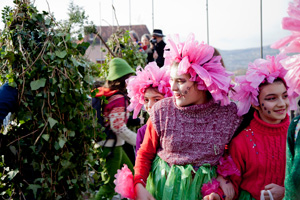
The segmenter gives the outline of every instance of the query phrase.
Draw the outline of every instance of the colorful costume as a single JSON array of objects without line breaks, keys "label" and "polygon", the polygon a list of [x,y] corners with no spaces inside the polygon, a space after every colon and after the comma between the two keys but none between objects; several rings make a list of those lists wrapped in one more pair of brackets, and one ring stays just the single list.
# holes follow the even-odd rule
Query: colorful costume
[{"label": "colorful costume", "polygon": [[[136,71],[136,76],[130,77],[127,81],[127,86],[128,96],[130,99],[130,104],[127,110],[134,111],[133,118],[136,118],[138,114],[142,108],[144,104],[144,97],[145,93],[148,88],[156,88],[159,93],[165,97],[169,97],[173,95],[170,87],[169,80],[170,78],[168,69],[165,67],[159,68],[155,62],[151,62],[143,69],[139,66]],[[138,151],[143,141],[147,125],[144,125],[137,131],[136,152]]]},{"label": "colorful costume", "polygon": [[[168,191],[168,187],[156,185],[155,178],[159,175],[164,178],[165,174],[161,174],[161,170],[166,170],[167,180],[175,180],[170,177],[176,176],[178,180],[181,180],[180,176],[185,177],[187,181],[192,179],[192,172],[198,174],[197,177],[202,176],[203,170],[205,176],[196,184],[197,180],[191,185],[187,183],[181,186],[179,191],[188,189],[196,191],[187,199],[201,199],[200,193],[202,184],[208,182],[211,178],[216,177],[216,166],[225,149],[225,145],[229,142],[235,130],[238,126],[240,121],[236,114],[236,106],[232,103],[227,106],[221,106],[213,100],[205,104],[196,105],[185,107],[177,107],[174,98],[166,98],[155,104],[150,116],[150,121],[146,124],[148,125],[144,141],[138,153],[137,161],[135,167],[135,181],[146,181],[151,167],[149,163],[158,155],[153,164],[150,176],[151,182],[147,182],[147,187],[153,188],[152,191],[156,191],[159,187],[163,187],[157,194],[152,193],[156,199],[161,199],[166,198],[163,191]],[[184,168],[185,173],[179,171]],[[171,193],[175,196],[181,194]]]},{"label": "colorful costume", "polygon": [[289,119],[288,115],[280,124],[270,124],[261,120],[255,111],[254,117],[249,126],[245,129],[236,137],[231,141],[229,148],[229,152],[238,169],[240,170],[242,176],[231,175],[230,178],[234,186],[237,199],[242,199],[243,195],[239,197],[240,189],[247,191],[255,199],[260,199],[260,191],[263,190],[266,185],[273,183],[284,187],[285,165],[285,161],[286,135],[289,124]]},{"label": "colorful costume", "polygon": [[[234,186],[236,194],[235,198],[247,200],[250,199],[260,199],[261,190],[264,190],[266,185],[273,183],[283,187],[284,186],[286,145],[286,135],[289,124],[289,115],[278,124],[271,124],[261,120],[258,111],[254,111],[254,117],[251,121],[249,126],[242,131],[237,137],[233,139],[230,145],[230,154],[241,173],[241,176],[232,175],[230,178]],[[277,55],[276,57],[272,56],[266,56],[266,59],[258,59],[249,64],[248,69],[245,76],[236,77],[237,84],[231,97],[234,100],[238,101],[238,114],[243,115],[247,113],[252,105],[259,106],[261,102],[257,101],[260,91],[260,85],[266,83],[273,83],[275,79],[280,79],[289,86],[289,79],[286,78],[287,70],[280,64],[286,59],[286,55]],[[292,108],[294,102],[294,96],[288,96]]]},{"label": "colorful costume", "polygon": [[[287,75],[286,73],[287,85],[289,86],[288,93],[291,96],[296,97],[300,95],[300,54],[299,56],[300,48],[299,42],[300,40],[300,0],[295,0],[289,4],[288,11],[289,17],[285,17],[282,21],[282,25],[283,29],[290,30],[292,34],[282,39],[275,43],[270,47],[280,49],[281,52],[286,53],[299,53],[290,57],[289,57],[282,62],[283,65],[288,71]],[[287,146],[287,153],[286,151],[287,159],[286,171],[285,184],[285,200],[295,200],[300,199],[300,175],[299,171],[300,163],[300,142],[298,138],[299,136],[300,122],[299,124],[300,115],[292,120],[288,131]],[[296,107],[293,108],[296,110]]]},{"label": "colorful costume", "polygon": [[[108,198],[112,198],[115,193],[114,188],[114,176],[121,167],[125,164],[133,171],[133,166],[131,162],[122,147],[124,145],[125,141],[131,145],[135,146],[136,140],[136,134],[128,128],[126,124],[129,116],[129,113],[127,109],[128,103],[126,96],[118,90],[112,90],[108,88],[98,87],[98,92],[95,96],[96,100],[101,97],[106,97],[107,101],[106,105],[102,100],[101,106],[101,110],[97,109],[97,112],[102,112],[97,115],[98,119],[103,115],[103,125],[106,129],[107,136],[105,140],[98,142],[96,146],[101,146],[103,153],[105,159],[106,157],[106,161],[104,164],[102,174],[102,180],[105,181],[105,184],[101,186],[97,194],[96,199]],[[109,74],[107,78],[110,81],[117,81],[124,76],[135,72],[133,70],[125,60],[119,58],[115,58],[110,61],[109,68]],[[95,108],[95,105],[92,106]]]}]

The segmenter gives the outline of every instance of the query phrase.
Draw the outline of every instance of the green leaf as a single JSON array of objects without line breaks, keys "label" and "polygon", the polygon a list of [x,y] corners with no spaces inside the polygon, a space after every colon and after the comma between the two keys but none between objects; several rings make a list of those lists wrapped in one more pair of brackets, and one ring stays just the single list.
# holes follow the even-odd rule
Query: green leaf
[{"label": "green leaf", "polygon": [[35,199],[36,197],[37,189],[41,188],[41,186],[39,185],[34,184],[30,184],[28,187],[28,189],[31,189],[33,191],[34,195]]},{"label": "green leaf", "polygon": [[17,154],[17,151],[15,147],[11,145],[9,147],[12,153],[15,155]]},{"label": "green leaf", "polygon": [[66,142],[65,138],[59,138],[59,144],[60,148],[64,148],[63,147]]},{"label": "green leaf", "polygon": [[36,90],[42,87],[45,87],[46,79],[45,78],[41,78],[41,79],[34,81],[32,81],[30,82],[31,90]]},{"label": "green leaf", "polygon": [[50,129],[51,128],[57,123],[58,123],[58,121],[50,117],[49,116],[48,121],[50,125]]},{"label": "green leaf", "polygon": [[45,21],[45,25],[50,25],[51,21],[50,17],[49,19],[48,17]]},{"label": "green leaf", "polygon": [[55,55],[60,58],[64,58],[67,54],[68,53],[64,50],[65,51],[55,51]]},{"label": "green leaf", "polygon": [[43,134],[42,137],[44,139],[47,141],[49,140],[50,135],[48,134]]},{"label": "green leaf", "polygon": [[74,137],[75,136],[75,132],[73,131],[72,130],[69,134],[70,137]]},{"label": "green leaf", "polygon": [[19,174],[19,170],[17,169],[12,171],[11,171],[7,173],[8,175],[8,177],[11,181],[17,174],[18,172]]}]

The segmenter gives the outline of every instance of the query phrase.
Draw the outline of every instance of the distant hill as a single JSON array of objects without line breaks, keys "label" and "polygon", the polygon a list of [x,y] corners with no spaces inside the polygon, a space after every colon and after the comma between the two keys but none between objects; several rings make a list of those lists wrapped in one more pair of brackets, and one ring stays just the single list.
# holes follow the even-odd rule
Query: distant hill
[{"label": "distant hill", "polygon": [[[245,74],[246,70],[248,66],[249,62],[253,62],[255,59],[260,58],[260,48],[248,48],[250,49],[230,50],[222,50],[218,49],[222,56],[227,70],[235,73],[235,75],[240,75]],[[270,48],[270,46],[266,46],[264,47],[263,48],[263,57],[265,58],[266,55],[275,55],[279,53],[279,50],[273,49]]]}]

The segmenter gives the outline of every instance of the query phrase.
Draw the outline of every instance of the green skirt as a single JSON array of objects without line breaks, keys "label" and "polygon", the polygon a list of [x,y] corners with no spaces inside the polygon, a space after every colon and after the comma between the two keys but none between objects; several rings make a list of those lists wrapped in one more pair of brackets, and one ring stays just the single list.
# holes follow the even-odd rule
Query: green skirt
[{"label": "green skirt", "polygon": [[251,195],[250,193],[244,190],[241,190],[240,194],[238,199],[241,200],[255,200]]},{"label": "green skirt", "polygon": [[180,200],[184,199],[195,200],[202,200],[201,189],[203,184],[206,183],[212,179],[217,177],[216,166],[212,166],[209,164],[203,164],[196,172],[191,164],[183,166],[178,165],[174,165],[170,166],[158,156],[154,160],[152,166],[151,171],[147,180],[146,189],[153,195],[156,200]]}]

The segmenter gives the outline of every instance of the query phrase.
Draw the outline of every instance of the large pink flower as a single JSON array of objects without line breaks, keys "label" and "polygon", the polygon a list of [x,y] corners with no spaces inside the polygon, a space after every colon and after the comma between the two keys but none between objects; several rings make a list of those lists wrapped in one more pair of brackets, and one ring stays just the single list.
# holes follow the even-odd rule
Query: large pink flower
[{"label": "large pink flower", "polygon": [[220,101],[222,105],[226,105],[230,103],[228,96],[229,88],[232,87],[231,82],[231,77],[232,73],[226,71],[220,61],[222,56],[213,56],[214,52],[215,51],[213,47],[203,43],[198,43],[195,39],[194,34],[190,34],[185,42],[180,42],[178,35],[171,37],[167,40],[167,44],[165,48],[164,54],[165,60],[165,65],[170,66],[175,62],[179,63],[178,68],[178,74],[184,74],[189,73],[191,76],[190,80],[197,82],[198,88],[200,90],[208,90],[211,94],[215,101]]},{"label": "large pink flower", "polygon": [[119,193],[121,196],[121,198],[124,198],[135,199],[135,195],[133,181],[133,175],[126,164],[124,164],[124,167],[120,170],[117,171],[117,174],[115,174],[115,178],[114,183],[116,185],[115,190],[115,192]]},{"label": "large pink flower", "polygon": [[230,97],[234,100],[238,102],[237,107],[238,105],[238,115],[240,116],[246,114],[249,110],[252,104],[258,107],[259,103],[258,101],[259,89],[259,85],[265,82],[272,83],[276,78],[280,78],[285,80],[285,76],[288,71],[282,66],[281,61],[287,57],[282,54],[275,56],[266,56],[266,59],[258,59],[253,62],[249,64],[246,75],[236,77],[236,81],[237,85],[234,88],[234,92],[230,92]]},{"label": "large pink flower", "polygon": [[136,76],[133,76],[126,80],[127,84],[127,88],[128,96],[130,99],[130,104],[127,109],[131,111],[134,110],[133,117],[135,119],[143,106],[144,102],[144,95],[147,88],[152,87],[154,88],[157,87],[159,92],[165,97],[169,97],[173,95],[169,81],[170,77],[168,68],[166,67],[159,68],[156,63],[157,62],[152,62],[147,65],[146,65],[144,70],[142,67],[137,67],[136,72]]},{"label": "large pink flower", "polygon": [[241,174],[239,170],[232,159],[231,156],[224,156],[226,157],[221,157],[220,161],[219,159],[219,164],[217,169],[217,173],[223,176],[224,177],[226,177],[234,174],[238,176],[241,176]]},{"label": "large pink flower", "polygon": [[204,197],[211,194],[211,193],[215,192],[215,193],[217,192],[220,185],[220,184],[217,180],[213,178],[212,180],[204,184],[203,185],[201,189],[202,198],[203,197]]}]

